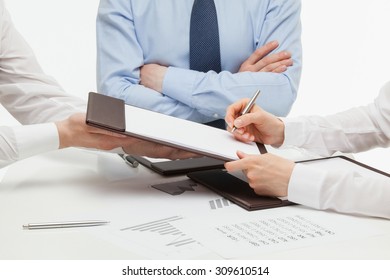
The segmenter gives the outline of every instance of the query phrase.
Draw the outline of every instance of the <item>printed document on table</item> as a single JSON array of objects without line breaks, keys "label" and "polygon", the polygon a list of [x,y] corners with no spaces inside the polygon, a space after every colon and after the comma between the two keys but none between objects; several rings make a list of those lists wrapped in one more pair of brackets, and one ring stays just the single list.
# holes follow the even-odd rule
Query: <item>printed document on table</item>
[{"label": "printed document on table", "polygon": [[209,215],[176,222],[176,228],[187,228],[193,225],[197,225],[191,233],[193,237],[205,247],[226,259],[238,259],[264,256],[269,253],[294,249],[310,246],[322,245],[380,234],[379,230],[373,230],[367,226],[367,220],[363,218],[322,211],[313,210],[300,206],[290,206],[286,207],[251,212],[230,208],[223,212],[214,212]]},{"label": "printed document on table", "polygon": [[110,225],[89,231],[95,236],[115,245],[145,258],[174,259],[198,259],[207,256],[207,258],[219,258],[214,252],[203,246],[197,239],[192,236],[192,232],[197,225],[177,228],[176,223],[191,218],[195,215],[206,216],[215,211],[223,212],[230,208],[239,208],[239,207],[204,187],[185,179],[172,178],[166,183],[157,182],[147,187],[141,184],[127,189],[122,193],[112,188],[106,196],[106,201],[111,207],[101,207],[93,214],[111,221]]}]

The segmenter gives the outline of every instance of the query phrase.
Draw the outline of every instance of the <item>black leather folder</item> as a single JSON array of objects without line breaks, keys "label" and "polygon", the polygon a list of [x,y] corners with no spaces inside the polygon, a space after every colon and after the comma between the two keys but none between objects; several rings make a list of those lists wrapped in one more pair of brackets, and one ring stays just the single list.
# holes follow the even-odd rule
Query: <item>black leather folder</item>
[{"label": "black leather folder", "polygon": [[144,157],[140,156],[135,156],[131,156],[136,159],[140,163],[145,166],[158,173],[165,176],[177,175],[186,174],[190,172],[213,169],[220,169],[224,168],[224,161],[208,157],[191,158],[187,159],[176,160],[153,162]]},{"label": "black leather folder", "polygon": [[220,169],[216,170],[212,170],[192,172],[187,175],[190,179],[210,189],[220,195],[249,211],[273,208],[286,206],[295,204],[287,200],[283,200],[276,197],[269,197],[257,195],[248,183]]},{"label": "black leather folder", "polygon": [[101,128],[107,129],[115,132],[124,133],[126,128],[125,121],[125,104],[123,100],[91,92],[89,94],[86,121],[87,124]]}]

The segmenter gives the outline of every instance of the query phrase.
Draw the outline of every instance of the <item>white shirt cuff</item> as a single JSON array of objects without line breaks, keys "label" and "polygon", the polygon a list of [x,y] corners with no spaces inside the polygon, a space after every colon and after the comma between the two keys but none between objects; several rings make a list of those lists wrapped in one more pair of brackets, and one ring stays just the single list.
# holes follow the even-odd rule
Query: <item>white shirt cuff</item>
[{"label": "white shirt cuff", "polygon": [[299,147],[303,145],[307,136],[307,131],[305,131],[304,120],[301,118],[280,118],[283,122],[285,126],[285,133],[284,138],[285,136],[284,142],[280,148],[284,148],[294,146]]},{"label": "white shirt cuff", "polygon": [[296,164],[290,178],[288,189],[288,200],[300,204],[314,208],[320,209],[320,199],[321,187],[326,177],[326,172],[322,171],[321,169],[308,166],[304,164]]},{"label": "white shirt cuff", "polygon": [[40,124],[20,126],[13,128],[15,136],[17,148],[18,149],[19,159],[26,158],[37,154],[55,150],[59,148],[59,139],[57,127],[54,123],[48,123],[46,124]]}]

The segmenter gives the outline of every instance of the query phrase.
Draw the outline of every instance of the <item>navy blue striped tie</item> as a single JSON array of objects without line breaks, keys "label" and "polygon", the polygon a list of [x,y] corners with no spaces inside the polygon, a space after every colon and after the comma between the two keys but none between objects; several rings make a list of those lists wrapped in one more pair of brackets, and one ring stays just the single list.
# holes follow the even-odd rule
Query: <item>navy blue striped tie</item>
[{"label": "navy blue striped tie", "polygon": [[213,0],[195,0],[192,9],[190,27],[190,69],[203,72],[207,72],[212,70],[218,73],[221,72],[220,45],[219,41],[218,20],[215,5]]}]

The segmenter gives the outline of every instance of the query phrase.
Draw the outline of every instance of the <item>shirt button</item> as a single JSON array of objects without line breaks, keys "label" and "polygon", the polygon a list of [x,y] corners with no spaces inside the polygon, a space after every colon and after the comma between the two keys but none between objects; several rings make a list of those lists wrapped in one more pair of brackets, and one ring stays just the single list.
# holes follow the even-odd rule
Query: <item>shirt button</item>
[{"label": "shirt button", "polygon": [[219,118],[219,116],[216,112],[213,116],[215,118]]}]

